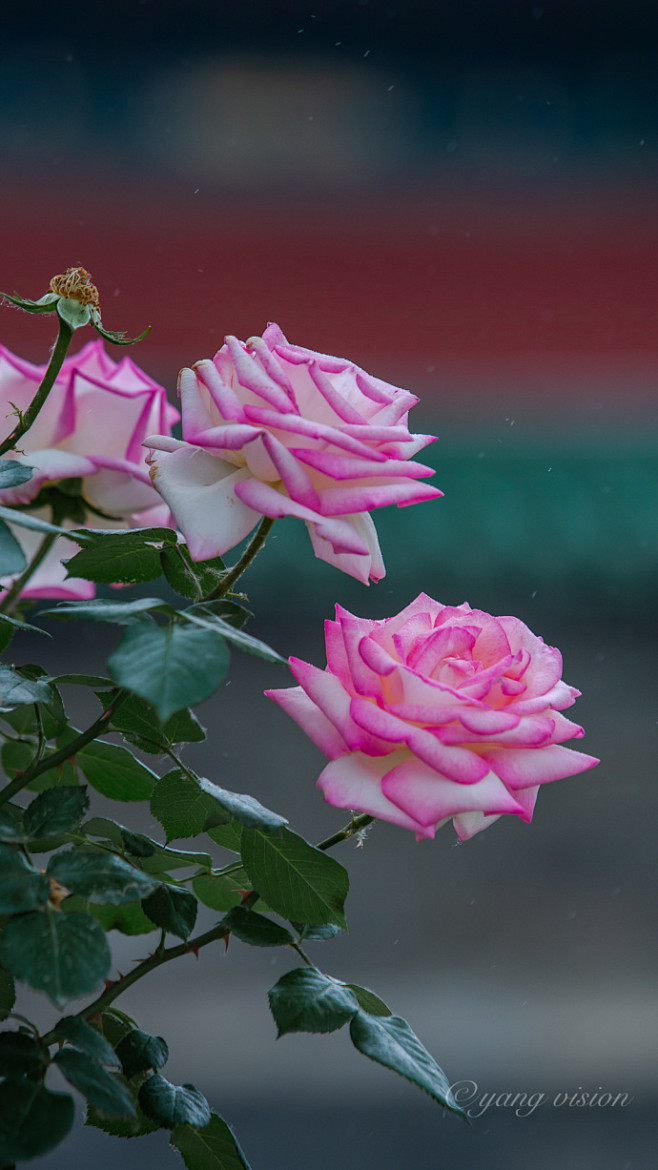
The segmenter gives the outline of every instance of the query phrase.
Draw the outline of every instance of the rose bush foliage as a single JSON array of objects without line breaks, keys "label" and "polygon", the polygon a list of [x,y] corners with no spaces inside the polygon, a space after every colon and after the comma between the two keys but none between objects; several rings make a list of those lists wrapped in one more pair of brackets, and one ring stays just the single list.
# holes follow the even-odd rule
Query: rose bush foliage
[{"label": "rose bush foliage", "polygon": [[433,474],[433,468],[412,461],[415,454],[433,440],[433,436],[409,434],[407,416],[417,397],[370,375],[348,361],[289,344],[277,325],[271,323],[263,334],[244,343],[229,335],[216,355],[182,371],[179,382],[184,440],[154,434],[146,441],[153,450],[153,482],[173,512],[196,561],[224,554],[242,540],[262,517],[297,516],[307,524],[315,555],[364,582],[383,578],[385,571],[370,510],[390,504],[407,505],[442,495],[436,488],[417,482]]},{"label": "rose bush foliage", "polygon": [[565,741],[583,736],[583,729],[561,714],[581,693],[561,680],[562,656],[515,617],[494,617],[465,604],[455,607],[442,605],[422,593],[395,617],[381,621],[357,618],[337,605],[335,621],[326,622],[327,666],[324,671],[293,657],[289,664],[300,686],[266,692],[297,722],[330,760],[317,782],[329,804],[360,811],[414,830],[418,839],[430,837],[451,818],[461,841],[471,837],[505,813],[530,821],[540,785],[582,772],[599,762],[595,758],[562,746]]},{"label": "rose bush foliage", "polygon": [[[166,391],[125,356],[118,364],[109,357],[100,340],[86,344],[77,354],[66,358],[43,408],[12,458],[34,469],[31,479],[17,486],[0,490],[0,505],[22,507],[36,503],[44,488],[79,479],[79,495],[86,517],[69,525],[116,528],[172,524],[171,514],[151,484],[143,441],[155,428],[169,434],[180,413],[166,401]],[[9,423],[16,409],[24,413],[35,394],[47,367],[30,364],[0,345],[0,416]],[[63,539],[57,541],[22,592],[25,597],[92,597],[95,589],[91,582],[67,578],[62,559],[73,555],[76,546]],[[14,532],[29,560],[40,543],[40,534],[16,528]],[[41,519],[56,520],[47,504],[32,513]]]}]

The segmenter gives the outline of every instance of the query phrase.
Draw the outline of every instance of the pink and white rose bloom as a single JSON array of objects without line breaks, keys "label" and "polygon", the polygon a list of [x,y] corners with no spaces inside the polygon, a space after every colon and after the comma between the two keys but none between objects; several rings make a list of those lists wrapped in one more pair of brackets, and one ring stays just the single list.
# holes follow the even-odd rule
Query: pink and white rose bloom
[{"label": "pink and white rose bloom", "polygon": [[[30,481],[0,491],[0,505],[21,507],[35,500],[42,488],[62,480],[81,478],[81,495],[101,516],[90,510],[88,524],[92,527],[135,527],[172,524],[171,513],[152,486],[142,440],[155,429],[169,434],[180,413],[167,402],[165,390],[125,357],[117,364],[106,354],[101,340],[88,343],[76,354],[67,358],[36,421],[20,442],[20,450],[7,456],[35,469]],[[0,419],[8,430],[14,424],[13,409],[25,411],[32,401],[46,368],[24,361],[0,345]],[[57,541],[23,592],[23,596],[42,597],[88,598],[94,595],[95,587],[91,582],[68,578],[60,558],[71,558],[77,546],[62,538]],[[13,530],[29,559],[41,540],[40,535],[15,526]],[[30,513],[50,521],[48,509]]]},{"label": "pink and white rose bloom", "polygon": [[435,437],[409,434],[407,417],[417,397],[370,375],[348,361],[289,344],[278,326],[271,323],[262,335],[244,343],[229,335],[216,355],[182,371],[179,379],[184,441],[154,435],[146,441],[153,450],[153,482],[170,507],[196,561],[221,555],[239,543],[263,517],[294,516],[306,522],[316,556],[364,582],[383,578],[385,570],[370,510],[391,504],[408,505],[442,495],[437,489],[418,482],[433,474],[433,469],[411,459]]},{"label": "pink and white rose bloom", "polygon": [[460,841],[468,839],[507,813],[530,822],[539,785],[588,770],[600,761],[595,758],[562,746],[565,741],[583,736],[584,730],[561,714],[581,693],[561,680],[562,656],[515,617],[493,617],[464,603],[457,607],[445,606],[422,594],[396,616],[385,620],[361,619],[336,606],[336,620],[326,622],[327,666],[324,671],[293,657],[289,665],[300,686],[265,692],[295,720],[330,760],[317,781],[330,805],[367,813],[415,831],[417,839],[430,837],[451,818]]}]

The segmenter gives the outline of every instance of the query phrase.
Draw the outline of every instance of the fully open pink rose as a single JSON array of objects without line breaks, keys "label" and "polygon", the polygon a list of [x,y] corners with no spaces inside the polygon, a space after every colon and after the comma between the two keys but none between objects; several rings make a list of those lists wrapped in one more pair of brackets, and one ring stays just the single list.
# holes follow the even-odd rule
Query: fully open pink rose
[{"label": "fully open pink rose", "polygon": [[418,838],[429,837],[451,817],[460,840],[468,839],[506,813],[530,822],[539,785],[585,771],[600,761],[562,746],[564,741],[584,735],[583,729],[560,714],[581,693],[561,681],[562,656],[514,617],[493,617],[464,603],[458,607],[445,606],[422,594],[395,617],[380,621],[361,619],[336,606],[336,620],[326,622],[327,666],[324,671],[297,659],[289,659],[299,687],[265,692],[294,718],[331,761],[317,780],[328,802],[338,807],[361,811],[414,830]]},{"label": "fully open pink rose", "polygon": [[[89,507],[88,525],[113,528],[172,524],[171,514],[151,484],[143,439],[156,428],[168,434],[180,415],[167,401],[165,390],[146,375],[127,356],[116,364],[106,353],[100,340],[86,344],[76,355],[67,358],[34,425],[20,441],[20,450],[10,457],[35,468],[31,479],[20,485],[0,491],[1,505],[19,507],[35,500],[41,490],[60,481],[81,478],[81,496]],[[36,393],[46,367],[31,365],[0,346],[0,421],[3,435],[15,424],[14,408],[25,411]],[[90,582],[68,579],[60,558],[73,556],[76,546],[62,538],[53,548],[22,595],[40,597],[93,597],[94,587]],[[40,540],[39,535],[14,526],[14,532],[29,558]],[[47,510],[37,514],[51,520]]]},{"label": "fully open pink rose", "polygon": [[316,556],[365,582],[384,577],[384,567],[370,510],[390,504],[407,505],[442,495],[437,489],[417,482],[434,473],[432,468],[410,461],[433,437],[408,433],[407,412],[418,401],[414,395],[371,376],[349,362],[289,344],[277,325],[270,324],[263,335],[243,343],[230,336],[213,360],[205,359],[179,375],[184,442],[153,435],[147,442],[153,449],[153,482],[174,513],[195,561],[221,555],[241,541],[263,516],[275,518],[291,515],[306,521]]}]

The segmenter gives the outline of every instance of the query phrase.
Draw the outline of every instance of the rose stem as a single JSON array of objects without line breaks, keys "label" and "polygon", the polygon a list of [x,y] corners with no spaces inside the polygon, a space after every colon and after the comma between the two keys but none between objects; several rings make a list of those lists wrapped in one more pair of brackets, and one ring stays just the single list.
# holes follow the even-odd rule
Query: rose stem
[{"label": "rose stem", "polygon": [[20,416],[17,424],[8,436],[0,445],[0,457],[13,448],[33,424],[45,402],[60,370],[72,340],[74,332],[66,322],[59,318],[59,333],[47,368],[41,383],[26,412]]}]

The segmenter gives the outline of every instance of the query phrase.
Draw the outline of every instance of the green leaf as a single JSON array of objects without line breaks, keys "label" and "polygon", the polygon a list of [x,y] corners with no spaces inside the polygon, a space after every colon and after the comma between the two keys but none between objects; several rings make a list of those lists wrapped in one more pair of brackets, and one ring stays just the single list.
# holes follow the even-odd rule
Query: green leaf
[{"label": "green leaf", "polygon": [[0,490],[2,490],[16,486],[29,481],[32,477],[34,468],[10,458],[0,459]]},{"label": "green leaf", "polygon": [[19,543],[4,522],[0,520],[0,577],[8,576],[22,572],[27,567],[27,560]]},{"label": "green leaf", "polygon": [[34,758],[36,749],[34,745],[23,742],[10,742],[3,743],[0,755],[3,770],[8,778],[14,778],[18,773],[27,769]]},{"label": "green leaf", "polygon": [[145,1116],[139,1105],[138,1098],[139,1089],[150,1074],[149,1072],[136,1075],[128,1080],[121,1074],[116,1074],[115,1078],[125,1089],[130,1095],[136,1116],[127,1117],[102,1111],[88,1102],[85,1125],[97,1128],[109,1135],[126,1138],[140,1137],[154,1132],[159,1128],[157,1124]]},{"label": "green leaf", "polygon": [[0,1034],[0,1077],[18,1077],[24,1075],[34,1075],[39,1073],[45,1065],[45,1053],[41,1046],[34,1037],[17,1031],[9,1031]]},{"label": "green leaf", "polygon": [[164,726],[164,732],[168,742],[172,745],[183,743],[202,742],[206,737],[206,733],[196,716],[189,709],[183,708],[173,714],[166,722]]},{"label": "green leaf", "polygon": [[243,651],[250,653],[270,661],[286,665],[288,661],[263,642],[246,634],[241,630],[234,627],[217,615],[207,606],[200,604],[181,611],[179,616],[203,628],[220,634]]},{"label": "green leaf", "polygon": [[165,627],[149,623],[139,623],[127,629],[119,645],[108,661],[108,668],[113,678],[122,686],[148,700],[156,709],[162,721],[166,720],[176,711],[199,703],[215,691],[225,677],[229,664],[229,653],[225,641],[217,634],[176,623]]},{"label": "green leaf", "polygon": [[161,778],[152,796],[150,806],[152,815],[157,819],[164,829],[168,842],[173,839],[194,837],[201,833],[212,814],[215,806],[210,796],[206,795],[198,782],[179,769],[175,769]]},{"label": "green leaf", "polygon": [[248,609],[242,604],[232,599],[223,597],[210,601],[204,601],[203,604],[204,609],[213,615],[221,618],[236,629],[241,629],[249,618],[254,616],[252,611]]},{"label": "green leaf", "polygon": [[25,839],[25,835],[22,828],[21,817],[22,811],[11,806],[0,809],[0,842],[13,843],[22,843]]},{"label": "green leaf", "polygon": [[89,807],[89,799],[86,786],[71,785],[48,789],[36,797],[24,812],[24,829],[28,837],[44,837],[67,831],[78,826]]},{"label": "green leaf", "polygon": [[0,1019],[12,1010],[16,1000],[16,992],[13,978],[9,972],[0,966]]},{"label": "green leaf", "polygon": [[178,543],[165,546],[161,553],[161,562],[164,575],[170,586],[182,596],[199,601],[214,589],[226,571],[222,559],[218,557],[199,562],[193,562],[186,544]]},{"label": "green leaf", "polygon": [[161,575],[159,548],[164,540],[170,540],[172,536],[171,530],[166,529],[124,530],[86,530],[82,532],[88,537],[86,546],[69,560],[65,561],[68,577],[79,577],[101,583],[115,583],[134,584],[155,579]]},{"label": "green leaf", "polygon": [[0,707],[8,710],[26,704],[43,703],[51,707],[56,698],[56,692],[49,683],[39,679],[27,679],[23,674],[7,664],[0,664]]},{"label": "green leaf", "polygon": [[[12,616],[4,613],[0,615],[0,624],[4,626],[8,626],[18,631],[24,631],[35,632],[50,637],[51,635],[41,628]],[[10,571],[2,565],[0,568],[0,575]],[[0,558],[2,556],[0,547]]]},{"label": "green leaf", "polygon": [[77,544],[87,543],[87,530],[76,530],[74,535],[71,530],[42,520],[31,514],[18,509],[0,506],[0,519],[9,524],[14,524],[20,527],[46,534],[53,534],[61,536]]},{"label": "green leaf", "polygon": [[166,1063],[169,1057],[169,1048],[163,1037],[152,1035],[139,1029],[135,1029],[127,1032],[117,1045],[116,1051],[121,1063],[124,1074],[128,1079],[136,1073],[148,1070],[158,1070]]},{"label": "green leaf", "polygon": [[192,886],[195,894],[203,904],[216,911],[225,912],[239,905],[242,899],[241,893],[237,891],[234,885],[229,878],[208,874],[203,874],[193,879]]},{"label": "green leaf", "polygon": [[235,853],[240,853],[242,845],[242,827],[239,822],[232,820],[230,822],[207,828],[206,833],[215,843],[228,850]]},{"label": "green leaf", "polygon": [[329,922],[346,929],[343,906],[349,887],[348,873],[338,862],[297,835],[284,828],[279,836],[269,836],[257,830],[244,828],[242,843],[242,857],[245,868],[253,885],[271,908],[285,918],[314,925]]},{"label": "green leaf", "polygon": [[2,963],[15,977],[36,990],[44,991],[56,1005],[61,1007],[69,1000],[97,990],[110,969],[111,956],[103,928],[89,915],[81,913],[62,914],[48,906],[43,911],[27,913],[10,919],[5,929],[1,949]]},{"label": "green leaf", "polygon": [[465,1116],[455,1101],[450,1088],[450,1082],[443,1071],[415,1035],[406,1020],[399,1016],[379,1017],[359,1011],[352,1020],[350,1026],[350,1036],[355,1047],[366,1056],[392,1070],[418,1086],[444,1106],[461,1115]]},{"label": "green leaf", "polygon": [[24,310],[31,313],[45,313],[54,311],[60,298],[60,294],[50,292],[46,294],[38,300],[33,300],[21,297],[19,294],[14,294],[0,293],[0,297],[10,301],[11,303]]},{"label": "green leaf", "polygon": [[210,855],[206,853],[177,850],[161,844],[144,834],[134,834],[109,818],[98,817],[90,820],[81,827],[88,836],[102,838],[110,841],[119,852],[124,848],[130,852],[136,839],[141,843],[140,857],[142,871],[152,874],[166,873],[173,869],[195,866],[209,870],[213,867]]},{"label": "green leaf", "polygon": [[102,927],[106,933],[114,929],[127,936],[134,936],[148,934],[158,929],[144,913],[139,903],[132,903],[116,906],[93,903],[77,895],[72,895],[62,903],[61,909],[66,913],[82,911],[91,915]]},{"label": "green leaf", "polygon": [[257,829],[266,834],[279,834],[288,821],[280,815],[269,810],[251,795],[237,793],[224,789],[203,777],[197,777],[198,784],[203,793],[212,799],[216,808],[248,828]]},{"label": "green leaf", "polygon": [[144,598],[125,602],[97,599],[89,601],[74,601],[64,602],[47,611],[48,617],[60,620],[74,620],[102,621],[114,624],[128,625],[141,620],[145,614],[152,612],[174,613],[172,606],[158,598]]},{"label": "green leaf", "polygon": [[92,314],[92,324],[100,336],[111,343],[120,346],[132,346],[145,338],[151,330],[151,326],[147,326],[137,337],[131,339],[126,336],[125,332],[121,331],[108,331],[102,327],[98,314]]},{"label": "green leaf", "polygon": [[7,1167],[13,1163],[30,1159],[46,1153],[61,1142],[73,1125],[75,1113],[74,1101],[69,1094],[54,1093],[25,1077],[19,1080],[9,1079],[0,1084],[0,1166]]},{"label": "green leaf", "polygon": [[156,1073],[145,1082],[139,1092],[139,1102],[144,1112],[162,1127],[172,1129],[180,1125],[189,1124],[201,1128],[210,1122],[211,1114],[206,1098],[194,1085],[187,1084],[176,1086],[167,1081],[164,1077]]},{"label": "green leaf", "polygon": [[375,993],[368,989],[354,984],[346,984],[354,993],[362,1010],[371,1015],[382,1017],[389,1017],[393,1014],[390,1009]]},{"label": "green leaf", "polygon": [[295,940],[289,931],[267,917],[241,906],[235,906],[225,915],[221,922],[241,941],[250,945],[262,947],[288,946]]},{"label": "green leaf", "polygon": [[250,1170],[247,1160],[229,1127],[219,1115],[212,1113],[210,1122],[200,1130],[189,1125],[177,1127],[171,1134],[171,1143],[180,1153],[187,1170]]},{"label": "green leaf", "polygon": [[95,847],[88,849],[72,849],[57,853],[48,863],[47,874],[72,892],[102,904],[119,905],[143,899],[158,888],[157,881],[121,858],[101,850]]},{"label": "green leaf", "polygon": [[81,685],[86,687],[99,688],[107,687],[110,688],[114,685],[112,680],[97,675],[79,674],[74,673],[72,674],[65,673],[53,677],[52,682],[59,684]]},{"label": "green leaf", "polygon": [[72,1015],[61,1018],[56,1025],[54,1030],[58,1037],[68,1041],[81,1051],[105,1065],[116,1066],[120,1064],[119,1058],[113,1047],[103,1035],[79,1016]]},{"label": "green leaf", "polygon": [[118,1078],[108,1071],[96,1060],[86,1053],[70,1047],[65,1047],[54,1056],[54,1062],[72,1086],[82,1093],[89,1102],[105,1112],[126,1116],[135,1117],[136,1113],[131,1094]]},{"label": "green leaf", "polygon": [[0,844],[0,914],[18,914],[38,909],[47,903],[50,890],[48,879],[29,864],[21,853],[8,844]]},{"label": "green leaf", "polygon": [[147,916],[159,927],[186,940],[194,926],[196,920],[198,905],[196,898],[187,891],[171,885],[162,885],[142,901],[142,907]]},{"label": "green leaf", "polygon": [[[144,699],[133,693],[125,698],[111,720],[112,726],[121,732],[125,739],[144,751],[154,754],[163,754],[175,744],[185,742],[201,742],[205,737],[205,732],[196,718],[189,710],[183,709],[173,714],[163,725],[153,706]],[[112,695],[103,697],[105,703],[117,693],[116,689]]]},{"label": "green leaf", "polygon": [[287,972],[271,989],[268,994],[270,1008],[278,1029],[278,1036],[293,1032],[325,1033],[339,1029],[358,1012],[359,1006],[354,992],[345,985],[325,975],[315,968],[303,967]]},{"label": "green leaf", "polygon": [[300,941],[326,941],[331,939],[341,932],[341,928],[333,924],[326,924],[313,926],[305,923],[292,922],[291,924],[298,932],[300,937]]},{"label": "green leaf", "polygon": [[140,865],[145,872],[155,875],[167,874],[174,870],[191,867],[201,868],[210,871],[212,867],[212,860],[209,854],[205,853],[179,850],[153,842],[155,849],[153,855],[143,859]]},{"label": "green leaf", "polygon": [[104,795],[116,800],[125,801],[139,801],[149,799],[158,779],[157,774],[140,762],[125,748],[99,740],[95,740],[76,753],[76,762],[91,786]]}]

